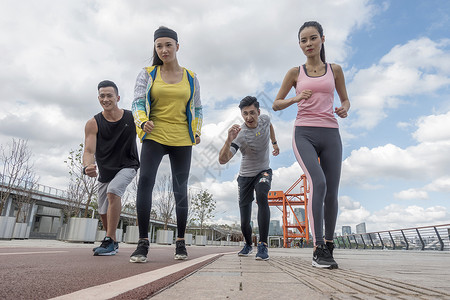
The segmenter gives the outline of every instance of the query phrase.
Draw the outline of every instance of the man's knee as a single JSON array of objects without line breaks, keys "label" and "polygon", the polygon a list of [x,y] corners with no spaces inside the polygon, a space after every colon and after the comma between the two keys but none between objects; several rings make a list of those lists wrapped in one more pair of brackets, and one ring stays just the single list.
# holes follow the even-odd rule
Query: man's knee
[{"label": "man's knee", "polygon": [[113,193],[109,192],[107,194],[108,203],[111,204],[121,203],[121,197]]}]

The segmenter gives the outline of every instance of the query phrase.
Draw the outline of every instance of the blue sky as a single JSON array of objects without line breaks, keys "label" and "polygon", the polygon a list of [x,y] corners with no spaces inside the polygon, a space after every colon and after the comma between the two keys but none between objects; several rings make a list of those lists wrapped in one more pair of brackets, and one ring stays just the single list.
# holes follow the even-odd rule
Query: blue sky
[{"label": "blue sky", "polygon": [[[84,123],[101,109],[96,100],[96,84],[107,77],[118,84],[122,99],[120,105],[128,110],[131,106],[135,79],[140,69],[148,64],[151,53],[153,31],[162,24],[178,31],[180,43],[179,63],[197,73],[200,83],[205,117],[201,144],[195,147],[190,182],[193,189],[207,188],[217,200],[216,223],[239,223],[236,178],[239,166],[239,157],[221,169],[217,169],[217,154],[232,123],[241,122],[237,105],[240,99],[247,95],[260,96],[269,108],[288,69],[304,63],[305,59],[298,46],[297,30],[307,20],[318,20],[324,27],[327,60],[342,65],[352,106],[347,119],[339,120],[344,151],[337,233],[343,226],[366,222],[368,231],[404,228],[425,225],[450,223],[450,209],[448,198],[450,190],[450,35],[450,2],[446,1],[284,1],[170,1],[59,1],[44,0],[38,3],[34,1],[5,1],[0,4],[1,50],[0,145],[7,145],[13,137],[27,139],[34,156],[36,170],[42,184],[64,189],[67,185],[67,170],[63,162],[69,151],[83,141]],[[262,110],[271,116],[282,153],[270,163],[274,171],[273,189],[286,190],[302,173],[292,153],[291,135],[296,109],[292,107],[281,112]],[[169,164],[165,159],[159,173],[164,174]],[[273,218],[280,218],[275,208],[272,212]]]}]

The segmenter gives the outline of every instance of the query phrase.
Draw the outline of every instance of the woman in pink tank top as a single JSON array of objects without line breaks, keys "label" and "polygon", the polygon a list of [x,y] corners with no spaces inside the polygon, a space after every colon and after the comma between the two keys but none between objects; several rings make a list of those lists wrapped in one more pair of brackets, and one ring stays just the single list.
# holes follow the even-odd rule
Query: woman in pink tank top
[{"label": "woman in pink tank top", "polygon": [[[309,222],[314,244],[314,250],[312,263],[313,267],[328,268],[339,268],[333,256],[334,245],[333,240],[338,210],[338,192],[342,160],[342,147],[336,115],[342,118],[346,118],[350,105],[346,89],[344,75],[342,69],[339,65],[326,63],[324,46],[325,38],[322,27],[318,22],[311,21],[303,24],[300,29],[298,35],[300,47],[306,57],[306,63],[299,67],[294,67],[287,72],[273,105],[275,111],[284,109],[295,103],[298,107],[298,113],[294,124],[293,141],[293,148],[295,156],[307,178],[310,190],[307,207]],[[333,109],[334,95],[335,89],[339,95],[341,106]],[[285,98],[293,86],[297,94],[291,98]]]}]

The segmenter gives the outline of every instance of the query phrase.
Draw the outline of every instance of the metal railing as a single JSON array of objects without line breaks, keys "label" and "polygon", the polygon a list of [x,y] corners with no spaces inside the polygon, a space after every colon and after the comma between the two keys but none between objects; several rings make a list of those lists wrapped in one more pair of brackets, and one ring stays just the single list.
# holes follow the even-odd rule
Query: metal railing
[{"label": "metal railing", "polygon": [[450,224],[445,224],[443,225],[439,225],[402,229],[356,234],[337,236],[334,239],[335,244],[338,248],[357,249],[366,249],[417,250],[427,250],[450,251]]},{"label": "metal railing", "polygon": [[[33,193],[43,195],[50,196],[55,198],[68,199],[67,191],[60,189],[40,184],[36,183],[31,190]],[[10,180],[10,177],[6,175],[0,174],[0,188],[1,188],[5,189],[9,187],[15,190],[20,190],[25,189],[27,188],[24,181],[20,180],[15,182],[17,184],[11,185],[9,184]]]}]

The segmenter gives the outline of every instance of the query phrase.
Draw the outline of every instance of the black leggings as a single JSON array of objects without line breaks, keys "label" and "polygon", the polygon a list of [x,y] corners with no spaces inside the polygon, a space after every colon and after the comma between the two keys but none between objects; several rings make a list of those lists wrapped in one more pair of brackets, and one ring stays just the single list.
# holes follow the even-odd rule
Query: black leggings
[{"label": "black leggings", "polygon": [[184,238],[187,220],[188,210],[187,187],[191,162],[192,146],[168,146],[160,144],[152,140],[144,140],[141,152],[141,163],[136,205],[139,228],[139,238],[148,238],[150,212],[152,204],[152,193],[158,168],[164,155],[168,154],[170,162],[172,174],[173,191],[176,204],[176,214],[177,220],[178,238]]},{"label": "black leggings", "polygon": [[238,177],[239,195],[240,216],[241,222],[241,229],[246,242],[248,245],[252,245],[252,228],[250,223],[251,219],[252,203],[254,199],[254,191],[256,194],[256,199],[258,207],[258,213],[257,215],[259,231],[260,236],[259,241],[267,244],[270,219],[270,209],[268,205],[268,193],[271,187],[272,174],[272,170],[266,170],[254,177]]}]

